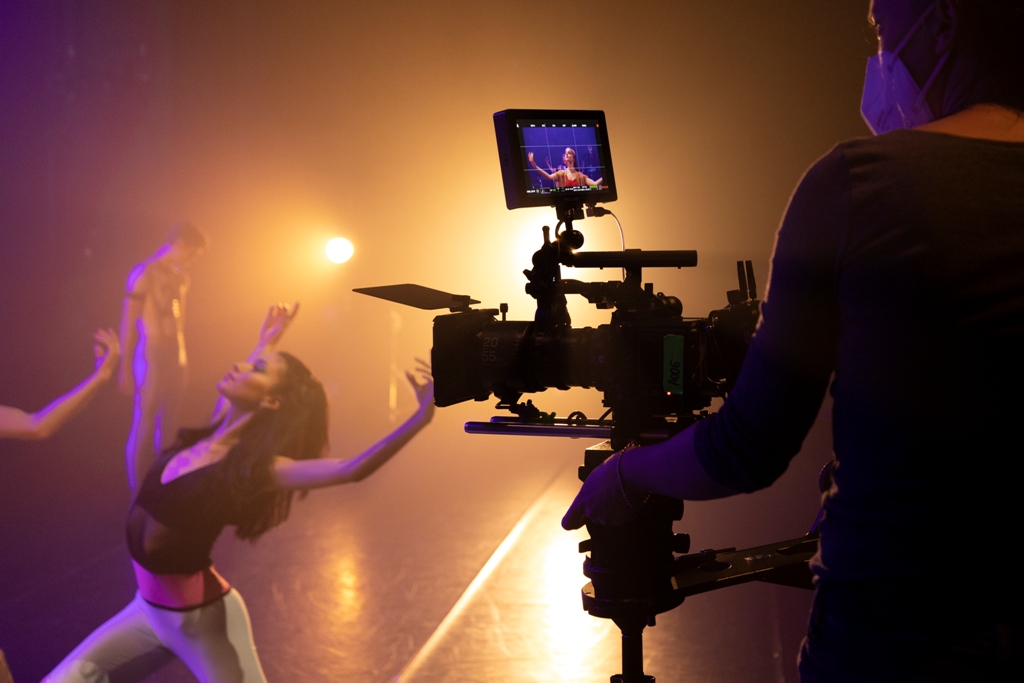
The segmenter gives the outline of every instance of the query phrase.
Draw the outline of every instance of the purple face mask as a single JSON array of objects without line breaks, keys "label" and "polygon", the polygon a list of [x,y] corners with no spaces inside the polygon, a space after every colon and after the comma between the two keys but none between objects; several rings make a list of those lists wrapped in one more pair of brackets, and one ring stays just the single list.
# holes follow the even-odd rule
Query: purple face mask
[{"label": "purple face mask", "polygon": [[936,117],[925,100],[925,96],[944,65],[949,53],[944,54],[929,77],[923,88],[919,87],[898,55],[920,28],[926,18],[938,6],[936,1],[921,15],[894,51],[880,50],[878,54],[868,59],[861,108],[862,117],[873,133],[877,135],[898,129],[912,128],[933,121]]}]

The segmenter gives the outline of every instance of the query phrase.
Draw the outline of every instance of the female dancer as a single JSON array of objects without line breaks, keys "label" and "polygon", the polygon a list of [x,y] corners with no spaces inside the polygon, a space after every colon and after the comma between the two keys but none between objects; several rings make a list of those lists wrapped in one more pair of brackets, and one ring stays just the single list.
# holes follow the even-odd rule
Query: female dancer
[{"label": "female dancer", "polygon": [[134,601],[86,638],[45,680],[49,682],[139,680],[174,656],[179,657],[199,680],[206,683],[265,681],[253,644],[248,616],[242,598],[212,566],[209,553],[223,526],[235,525],[238,537],[253,540],[288,517],[293,492],[361,480],[379,468],[429,422],[433,415],[433,386],[428,367],[421,360],[420,381],[406,373],[420,403],[415,415],[371,448],[350,460],[321,458],[327,444],[327,404],[323,387],[300,361],[289,354],[272,350],[298,309],[278,304],[270,309],[257,346],[247,362],[239,363],[216,385],[221,396],[210,427],[181,431],[176,444],[162,454],[144,478],[129,512],[127,526],[129,547],[139,588]]},{"label": "female dancer", "polygon": [[588,186],[593,187],[600,185],[603,177],[593,180],[584,174],[576,168],[576,152],[568,146],[563,154],[563,162],[566,168],[549,173],[540,168],[534,160],[534,152],[528,152],[528,160],[532,167],[547,179],[555,184],[556,188],[564,188]]}]

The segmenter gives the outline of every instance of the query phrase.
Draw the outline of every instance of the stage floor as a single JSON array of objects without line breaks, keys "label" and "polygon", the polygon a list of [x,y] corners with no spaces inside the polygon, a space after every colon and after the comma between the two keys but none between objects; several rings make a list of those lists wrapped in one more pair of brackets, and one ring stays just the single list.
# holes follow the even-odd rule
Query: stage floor
[{"label": "stage floor", "polygon": [[[575,471],[586,443],[502,437],[467,437],[447,427],[434,426],[380,473],[358,485],[318,491],[294,505],[292,519],[252,546],[224,533],[214,552],[215,564],[247,600],[261,661],[270,681],[364,681],[524,683],[528,681],[606,681],[619,670],[619,633],[612,623],[590,617],[581,609],[582,561],[576,546],[586,532],[565,533],[557,523],[578,488]],[[118,462],[82,472],[59,485],[33,465],[42,452],[18,449],[0,468],[4,472],[0,572],[0,641],[17,683],[38,680],[80,640],[129,601],[135,591],[121,529],[128,496],[116,474]],[[645,671],[663,682],[746,683],[796,681],[795,659],[811,598],[810,591],[754,583],[691,598],[645,631]],[[695,548],[752,545],[800,535],[807,528],[765,529],[741,533],[766,502],[750,498],[691,505],[679,528],[692,534]],[[165,683],[194,680],[180,663],[173,662],[145,680]],[[52,465],[66,464],[59,448],[49,447]],[[797,518],[813,518],[815,493]],[[798,468],[805,479],[818,464]]]}]

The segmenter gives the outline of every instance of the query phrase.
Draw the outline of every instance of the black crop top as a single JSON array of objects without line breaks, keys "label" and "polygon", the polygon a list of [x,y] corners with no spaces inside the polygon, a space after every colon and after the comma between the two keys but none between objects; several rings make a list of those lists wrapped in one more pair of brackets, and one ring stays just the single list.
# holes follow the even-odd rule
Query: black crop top
[{"label": "black crop top", "polygon": [[160,479],[166,466],[176,452],[162,454],[149,470],[129,511],[126,531],[130,555],[140,565],[151,572],[159,574],[189,574],[201,571],[211,566],[210,552],[223,527],[236,523],[238,504],[225,478],[220,475],[222,461],[198,468],[162,485]]}]

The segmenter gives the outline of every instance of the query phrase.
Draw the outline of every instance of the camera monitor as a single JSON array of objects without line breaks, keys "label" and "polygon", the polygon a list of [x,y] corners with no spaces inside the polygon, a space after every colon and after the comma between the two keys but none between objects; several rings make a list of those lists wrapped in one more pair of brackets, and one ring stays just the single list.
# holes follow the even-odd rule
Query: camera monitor
[{"label": "camera monitor", "polygon": [[617,197],[604,112],[573,110],[516,110],[510,109],[493,114],[507,208],[511,209],[544,206],[576,206],[614,201]]}]

